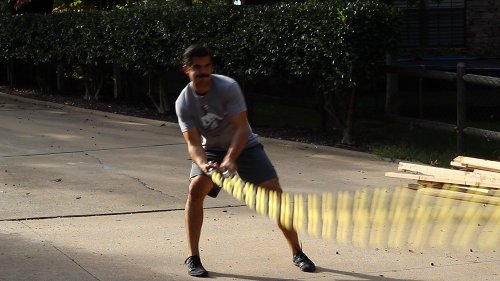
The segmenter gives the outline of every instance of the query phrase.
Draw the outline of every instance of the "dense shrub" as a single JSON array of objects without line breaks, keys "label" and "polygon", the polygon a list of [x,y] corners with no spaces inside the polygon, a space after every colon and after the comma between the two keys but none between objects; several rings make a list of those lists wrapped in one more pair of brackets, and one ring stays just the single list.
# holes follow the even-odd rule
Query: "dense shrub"
[{"label": "dense shrub", "polygon": [[[374,0],[360,0],[352,2],[336,1],[325,4],[286,4],[259,6],[197,6],[191,7],[167,6],[137,7],[89,13],[63,13],[48,15],[5,16],[0,19],[0,61],[17,61],[38,65],[47,63],[77,65],[83,69],[83,75],[95,83],[107,65],[117,63],[129,69],[137,69],[145,73],[180,69],[180,57],[184,48],[193,43],[207,44],[215,51],[216,71],[248,79],[255,77],[295,77],[309,80],[315,85],[316,91],[327,99],[350,92],[343,90],[358,86],[360,82],[373,74],[377,62],[383,61],[384,53],[397,47],[398,29],[398,15],[391,7]],[[96,92],[99,88],[91,89],[86,90]]]},{"label": "dense shrub", "polygon": [[[397,16],[392,9],[375,1],[355,1],[340,7],[333,4],[286,4],[274,6],[233,7],[229,6],[196,6],[191,8],[173,7],[139,7],[108,12],[82,13],[67,13],[42,15],[4,16],[0,21],[0,57],[7,60],[19,60],[38,64],[53,60],[63,60],[68,62],[96,64],[101,61],[118,62],[131,67],[163,66],[169,68],[179,66],[179,55],[184,47],[195,42],[201,42],[211,46],[220,57],[224,70],[232,73],[263,74],[270,75],[276,72],[288,72],[301,76],[322,72],[325,66],[330,70],[332,62],[349,64],[361,62],[365,64],[378,59],[388,48],[392,48],[397,37]],[[341,67],[338,71],[346,72]]]}]

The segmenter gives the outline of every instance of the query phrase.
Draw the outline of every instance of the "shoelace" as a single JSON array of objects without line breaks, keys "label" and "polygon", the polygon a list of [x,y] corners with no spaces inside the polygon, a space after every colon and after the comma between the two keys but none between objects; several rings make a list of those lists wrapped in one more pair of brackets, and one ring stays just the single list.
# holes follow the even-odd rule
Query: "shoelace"
[{"label": "shoelace", "polygon": [[184,263],[187,264],[192,263],[196,265],[201,263],[200,260],[201,259],[197,256],[191,256],[187,258]]}]

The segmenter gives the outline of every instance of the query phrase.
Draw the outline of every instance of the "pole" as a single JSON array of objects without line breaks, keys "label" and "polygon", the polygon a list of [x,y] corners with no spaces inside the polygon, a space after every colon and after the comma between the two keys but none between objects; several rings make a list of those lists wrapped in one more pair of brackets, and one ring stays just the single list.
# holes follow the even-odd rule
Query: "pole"
[{"label": "pole", "polygon": [[464,150],[464,132],[466,117],[466,104],[465,97],[466,93],[465,82],[463,78],[465,74],[465,65],[462,61],[457,64],[457,153],[462,154]]},{"label": "pole", "polygon": [[[396,113],[397,109],[396,108],[396,101],[395,101],[398,90],[398,74],[388,73],[386,75],[386,90],[385,111],[386,113],[391,114]],[[389,65],[395,65],[395,59],[393,55],[388,53],[386,55],[386,64]]]}]

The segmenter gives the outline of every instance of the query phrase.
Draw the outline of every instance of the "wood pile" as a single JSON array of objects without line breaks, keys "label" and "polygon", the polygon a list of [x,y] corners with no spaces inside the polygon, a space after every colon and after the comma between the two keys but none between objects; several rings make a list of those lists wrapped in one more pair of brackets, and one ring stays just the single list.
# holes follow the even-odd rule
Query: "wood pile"
[{"label": "wood pile", "polygon": [[418,182],[409,184],[408,187],[430,195],[483,203],[496,205],[500,205],[500,162],[468,157],[462,156],[457,156],[450,164],[452,168],[439,168],[431,166],[400,162],[398,168],[398,172],[387,172],[385,176],[415,180]]}]

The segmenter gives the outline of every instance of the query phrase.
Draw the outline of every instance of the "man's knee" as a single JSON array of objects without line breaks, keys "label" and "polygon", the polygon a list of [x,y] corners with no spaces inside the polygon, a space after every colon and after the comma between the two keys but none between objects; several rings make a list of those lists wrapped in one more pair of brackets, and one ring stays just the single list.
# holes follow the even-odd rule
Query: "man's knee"
[{"label": "man's knee", "polygon": [[261,186],[269,190],[274,190],[280,192],[282,192],[282,189],[278,178],[274,178],[263,182],[258,185]]},{"label": "man's knee", "polygon": [[198,176],[196,176],[192,178],[191,178],[189,186],[188,195],[188,200],[191,201],[203,201],[203,200],[210,190],[212,188],[213,184],[211,180],[207,177],[202,175]]}]

